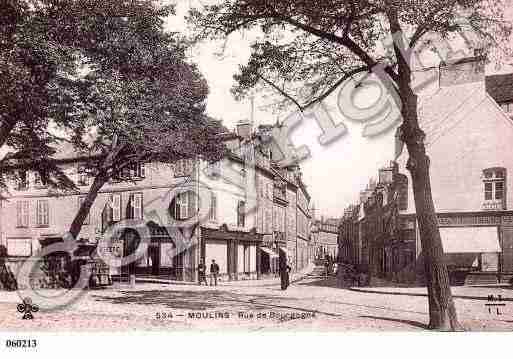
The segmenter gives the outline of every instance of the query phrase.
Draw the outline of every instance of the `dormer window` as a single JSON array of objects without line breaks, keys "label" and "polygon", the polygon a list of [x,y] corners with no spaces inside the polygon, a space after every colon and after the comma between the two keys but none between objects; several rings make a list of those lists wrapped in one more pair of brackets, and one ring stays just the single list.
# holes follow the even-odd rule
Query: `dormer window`
[{"label": "dormer window", "polygon": [[483,171],[484,198],[483,209],[488,210],[502,210],[506,209],[506,190],[505,186],[506,174],[506,170],[503,168],[490,168]]},{"label": "dormer window", "polygon": [[28,175],[27,171],[19,171],[17,174],[16,185],[16,189],[19,190],[27,190],[28,188]]},{"label": "dormer window", "polygon": [[89,177],[85,167],[83,166],[79,166],[78,169],[78,181],[77,181],[79,186],[88,186],[89,184]]}]

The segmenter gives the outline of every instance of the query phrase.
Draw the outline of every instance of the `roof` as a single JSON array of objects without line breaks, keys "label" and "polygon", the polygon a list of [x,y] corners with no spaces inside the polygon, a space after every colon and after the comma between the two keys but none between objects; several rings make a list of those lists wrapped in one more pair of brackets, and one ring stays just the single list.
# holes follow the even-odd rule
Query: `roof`
[{"label": "roof", "polygon": [[473,110],[473,108],[481,103],[487,97],[482,83],[477,82],[439,88],[433,95],[419,98],[419,124],[426,135],[425,143],[428,147],[435,142],[444,134],[448,133],[463,117],[467,113]]},{"label": "roof", "polygon": [[486,90],[495,101],[500,104],[506,102],[513,102],[513,73],[508,74],[504,74],[487,76],[485,80],[486,86]]}]

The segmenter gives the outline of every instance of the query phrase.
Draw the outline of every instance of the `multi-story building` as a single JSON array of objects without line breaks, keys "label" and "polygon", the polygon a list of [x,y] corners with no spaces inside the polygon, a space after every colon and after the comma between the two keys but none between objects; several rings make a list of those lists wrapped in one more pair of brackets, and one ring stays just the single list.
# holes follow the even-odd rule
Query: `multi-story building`
[{"label": "multi-story building", "polygon": [[[109,228],[124,225],[118,242],[107,242],[121,256],[127,256],[136,243],[145,242],[148,247],[134,264],[111,269],[113,275],[125,275],[133,272],[138,275],[162,275],[179,280],[196,280],[199,261],[205,261],[207,268],[213,259],[219,264],[222,280],[235,280],[259,277],[263,274],[276,272],[279,250],[285,253],[294,270],[303,268],[308,261],[304,248],[309,239],[308,224],[298,232],[297,221],[303,225],[309,221],[308,205],[310,198],[301,177],[299,167],[280,169],[273,163],[268,149],[257,140],[258,132],[253,133],[250,123],[240,123],[236,132],[224,134],[224,140],[231,153],[217,164],[210,165],[199,159],[180,160],[172,164],[154,163],[142,163],[126,172],[125,181],[110,182],[103,186],[77,239],[95,246],[102,242]],[[2,224],[0,241],[7,248],[9,264],[13,267],[37,253],[40,248],[63,238],[87,193],[92,182],[82,166],[89,157],[81,156],[67,146],[62,146],[57,159],[65,172],[78,185],[77,193],[53,193],[34,172],[21,173],[20,180],[13,184],[2,203],[1,214]]]},{"label": "multi-story building", "polygon": [[[513,195],[513,180],[509,174],[513,169],[513,159],[507,146],[513,139],[513,124],[510,114],[509,106],[513,99],[513,75],[485,76],[484,58],[467,58],[448,64],[442,64],[438,70],[439,87],[419,97],[419,123],[426,135],[425,142],[430,161],[430,175],[433,200],[437,214],[444,252],[453,283],[494,282],[510,278],[513,273],[513,211],[509,208]],[[413,196],[411,175],[406,168],[408,155],[405,149],[397,158],[391,188],[397,189],[397,194],[393,202],[397,209],[396,216],[392,211],[390,216],[397,226],[396,231],[387,231],[392,235],[390,248],[376,240],[371,242],[373,248],[383,248],[382,267],[378,274],[410,280],[423,281],[422,252]],[[362,202],[365,216],[375,214],[377,209]],[[388,217],[383,213],[377,217],[382,221]],[[367,202],[375,200],[377,195],[375,190],[374,195]]]},{"label": "multi-story building", "polygon": [[325,218],[321,217],[321,219],[314,220],[312,227],[312,234],[315,245],[315,258],[323,258],[327,255],[329,255],[336,260],[338,257],[338,230],[341,220],[337,218]]}]

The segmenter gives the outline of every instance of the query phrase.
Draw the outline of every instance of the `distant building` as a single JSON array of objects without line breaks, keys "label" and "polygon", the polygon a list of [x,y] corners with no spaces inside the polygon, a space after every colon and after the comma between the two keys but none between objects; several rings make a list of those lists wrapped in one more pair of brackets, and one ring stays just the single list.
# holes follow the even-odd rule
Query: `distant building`
[{"label": "distant building", "polygon": [[340,219],[334,218],[323,218],[314,220],[312,227],[312,234],[313,240],[315,244],[315,254],[316,258],[323,258],[327,255],[329,255],[336,259],[338,258],[338,250],[339,250],[337,241],[338,233],[338,228],[340,223]]}]

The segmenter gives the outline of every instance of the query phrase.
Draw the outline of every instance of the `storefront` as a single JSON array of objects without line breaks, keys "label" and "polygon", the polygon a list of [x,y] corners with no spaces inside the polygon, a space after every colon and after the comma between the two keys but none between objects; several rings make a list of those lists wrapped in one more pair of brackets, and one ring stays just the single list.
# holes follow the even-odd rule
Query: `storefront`
[{"label": "storefront", "polygon": [[279,257],[277,249],[277,243],[274,239],[274,236],[271,234],[267,234],[263,236],[262,244],[260,248],[261,254],[261,272],[264,277],[271,277],[278,276],[278,259]]},{"label": "storefront", "polygon": [[207,274],[213,259],[219,266],[221,280],[229,281],[234,280],[255,279],[260,278],[261,273],[262,243],[262,235],[253,230],[248,232],[229,228],[223,224],[220,228],[216,229],[201,227],[201,246],[200,259],[203,260],[207,268]]},{"label": "storefront", "polygon": [[[438,220],[439,228],[445,257],[452,285],[508,282],[513,276],[513,211],[483,211],[482,212],[454,213],[438,214]],[[403,229],[407,229],[414,234],[416,258],[414,265],[407,268],[409,272],[416,273],[418,283],[423,283],[422,249],[418,230],[414,215],[401,216],[400,224]],[[404,248],[410,250],[409,246]]]}]

